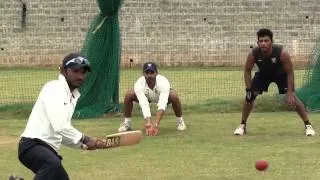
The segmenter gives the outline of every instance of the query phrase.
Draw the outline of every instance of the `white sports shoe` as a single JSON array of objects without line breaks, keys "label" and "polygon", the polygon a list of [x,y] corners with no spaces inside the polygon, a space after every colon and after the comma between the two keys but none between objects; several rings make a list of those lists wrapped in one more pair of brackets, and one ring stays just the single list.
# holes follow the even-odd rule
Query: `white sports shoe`
[{"label": "white sports shoe", "polygon": [[118,127],[118,132],[123,132],[132,130],[131,121],[126,121],[128,122],[123,121],[120,125],[119,129]]},{"label": "white sports shoe", "polygon": [[315,132],[312,126],[311,125],[307,125],[306,124],[305,129],[306,136],[314,136],[315,134]]},{"label": "white sports shoe", "polygon": [[246,126],[244,124],[240,124],[236,129],[234,132],[234,135],[242,136],[243,135],[246,133]]},{"label": "white sports shoe", "polygon": [[178,131],[182,131],[186,130],[187,127],[186,126],[183,120],[178,120],[177,123],[177,129]]}]

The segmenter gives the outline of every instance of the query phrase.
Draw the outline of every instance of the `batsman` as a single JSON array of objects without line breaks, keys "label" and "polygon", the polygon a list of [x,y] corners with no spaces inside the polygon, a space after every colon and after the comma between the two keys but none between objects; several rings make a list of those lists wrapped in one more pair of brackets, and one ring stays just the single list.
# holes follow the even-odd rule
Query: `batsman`
[{"label": "batsman", "polygon": [[67,172],[62,165],[62,156],[58,154],[61,144],[76,148],[80,148],[84,146],[89,150],[102,149],[106,147],[106,141],[102,139],[87,136],[72,126],[71,120],[75,107],[80,96],[80,93],[78,89],[84,81],[86,73],[91,71],[91,67],[87,58],[77,53],[71,53],[65,57],[60,67],[60,73],[58,79],[46,83],[43,87],[29,117],[25,130],[21,135],[21,138],[18,147],[18,157],[21,163],[32,171],[35,175],[34,180],[68,180],[70,179]]},{"label": "batsman", "polygon": [[[148,62],[143,65],[143,75],[136,82],[134,86],[134,90],[129,90],[126,94],[124,100],[124,113],[125,117],[118,130],[120,132],[132,130],[132,125],[131,118],[133,106],[133,102],[137,102],[140,105],[145,122],[145,129],[146,135],[150,136],[154,136],[158,135],[160,126],[160,122],[163,116],[165,111],[168,104],[172,104],[173,109],[177,119],[177,130],[182,131],[186,130],[186,126],[182,116],[182,108],[180,100],[175,90],[172,89],[169,82],[167,78],[159,74],[158,73],[157,65],[152,62]],[[158,108],[154,119],[152,118],[149,103],[157,103]]]}]

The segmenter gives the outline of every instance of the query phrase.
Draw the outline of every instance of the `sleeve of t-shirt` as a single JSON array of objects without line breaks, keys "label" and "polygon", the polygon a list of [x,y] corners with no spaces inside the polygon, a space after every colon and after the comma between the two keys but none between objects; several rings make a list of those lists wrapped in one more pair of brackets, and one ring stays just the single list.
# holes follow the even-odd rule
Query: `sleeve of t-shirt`
[{"label": "sleeve of t-shirt", "polygon": [[145,94],[144,95],[145,87],[145,82],[146,84],[144,77],[140,77],[137,81],[134,86],[134,91],[136,95],[139,102],[139,104],[142,110],[142,112],[144,119],[151,117],[151,113],[149,103],[147,98]]},{"label": "sleeve of t-shirt", "polygon": [[82,144],[79,140],[79,142],[75,144],[71,141],[67,139],[63,138],[62,139],[62,144],[71,148],[80,149],[82,148],[83,142]]}]

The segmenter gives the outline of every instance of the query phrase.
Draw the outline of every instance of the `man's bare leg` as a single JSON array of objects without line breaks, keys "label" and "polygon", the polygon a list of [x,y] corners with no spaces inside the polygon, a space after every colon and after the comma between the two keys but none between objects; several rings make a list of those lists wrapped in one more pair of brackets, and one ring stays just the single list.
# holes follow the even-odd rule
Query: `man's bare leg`
[{"label": "man's bare leg", "polygon": [[247,120],[252,110],[254,105],[254,101],[250,103],[246,101],[245,100],[243,104],[242,117],[240,125],[241,124],[247,125],[246,124]]},{"label": "man's bare leg", "polygon": [[125,117],[123,122],[121,123],[119,128],[118,131],[121,132],[132,130],[132,126],[131,119],[133,107],[133,102],[136,101],[136,102],[138,101],[136,96],[133,90],[129,90],[125,95],[124,102],[123,112],[124,110],[124,117]]},{"label": "man's bare leg", "polygon": [[182,131],[186,129],[186,126],[183,119],[182,114],[182,106],[179,98],[175,90],[170,90],[169,97],[168,101],[171,102],[172,106],[172,107],[177,118],[177,125],[178,123],[177,130],[178,130]]},{"label": "man's bare leg", "polygon": [[234,132],[234,135],[240,135],[240,136],[245,134],[246,132],[246,124],[249,116],[253,108],[254,104],[254,100],[253,98],[252,102],[248,102],[246,99],[243,104],[242,114],[242,118],[240,124],[236,129]]},{"label": "man's bare leg", "polygon": [[309,121],[309,119],[307,113],[307,112],[304,105],[300,100],[300,99],[296,97],[295,109],[296,111],[303,121],[305,125],[307,125],[312,124]]},{"label": "man's bare leg", "polygon": [[296,99],[295,104],[295,109],[298,114],[301,118],[304,123],[305,127],[305,132],[306,136],[313,136],[315,135],[315,131],[314,131],[313,127],[312,127],[308,117],[307,111],[304,105],[299,98],[295,96]]}]

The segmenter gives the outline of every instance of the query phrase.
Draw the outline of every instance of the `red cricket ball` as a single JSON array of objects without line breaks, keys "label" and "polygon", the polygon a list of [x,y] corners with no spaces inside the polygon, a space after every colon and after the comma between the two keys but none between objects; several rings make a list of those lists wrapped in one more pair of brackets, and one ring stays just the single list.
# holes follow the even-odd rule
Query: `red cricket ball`
[{"label": "red cricket ball", "polygon": [[268,167],[268,162],[265,160],[258,160],[257,162],[256,160],[255,166],[257,170],[261,171],[265,171]]}]

